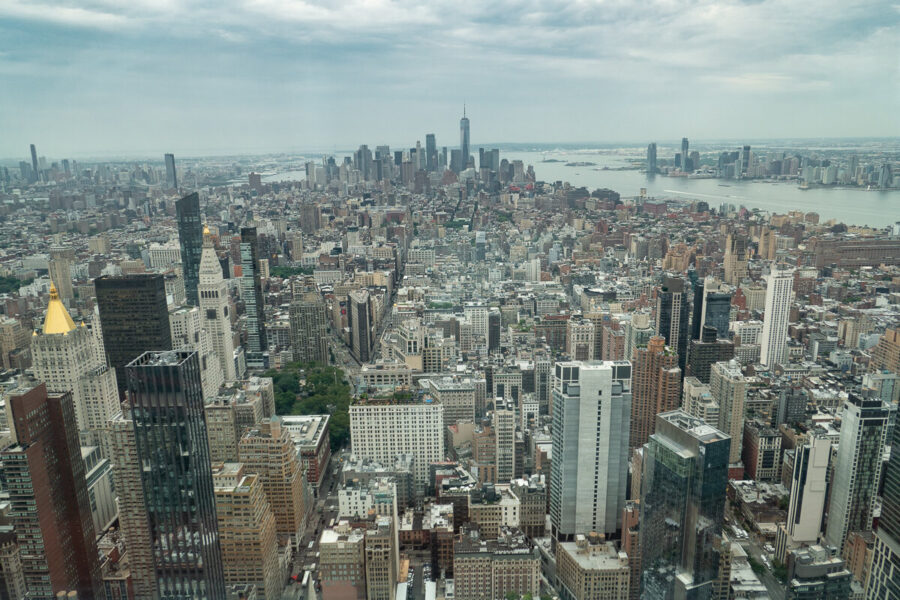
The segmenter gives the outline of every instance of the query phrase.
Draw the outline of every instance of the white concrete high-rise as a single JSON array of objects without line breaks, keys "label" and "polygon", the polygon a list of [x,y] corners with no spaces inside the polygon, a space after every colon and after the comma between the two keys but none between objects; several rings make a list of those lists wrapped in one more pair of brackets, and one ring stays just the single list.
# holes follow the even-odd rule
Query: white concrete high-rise
[{"label": "white concrete high-rise", "polygon": [[235,365],[233,340],[229,310],[228,290],[222,272],[222,268],[214,249],[208,228],[203,229],[203,245],[199,270],[198,297],[204,329],[208,332],[213,352],[216,356],[225,382],[235,381],[237,377]]},{"label": "white concrete high-rise", "polygon": [[717,428],[729,435],[731,444],[729,458],[729,464],[735,464],[741,461],[744,418],[744,408],[747,397],[747,382],[741,371],[739,363],[734,360],[724,362],[718,362],[713,365],[710,374],[710,392],[719,407]]},{"label": "white concrete high-rise", "polygon": [[393,463],[398,454],[409,454],[413,456],[414,479],[418,494],[423,495],[428,476],[429,465],[444,458],[444,425],[443,404],[429,397],[405,400],[385,399],[361,399],[353,403],[349,409],[351,444],[353,454],[361,458],[368,458],[387,464]]},{"label": "white concrete high-rise", "polygon": [[556,362],[553,386],[552,468],[550,491],[550,510],[552,534],[557,541],[572,541],[576,535],[593,532],[612,534],[620,530],[627,491],[631,405],[631,364],[626,361]]},{"label": "white concrete high-rise", "polygon": [[830,439],[826,436],[813,434],[806,442],[796,448],[791,482],[790,499],[785,526],[777,534],[776,555],[782,562],[791,548],[804,544],[815,544],[821,531],[827,493],[829,465],[832,451]]},{"label": "white concrete high-rise", "polygon": [[208,330],[203,327],[204,320],[201,315],[201,309],[195,306],[182,306],[170,310],[169,319],[173,348],[183,348],[187,347],[197,351],[201,370],[201,378],[204,398],[214,398],[224,383],[224,379],[220,363],[214,351]]},{"label": "white concrete high-rise", "polygon": [[765,276],[767,284],[765,300],[765,310],[761,340],[760,362],[770,368],[784,362],[786,356],[785,351],[785,343],[787,336],[793,287],[793,269],[782,270],[773,266],[771,273]]}]

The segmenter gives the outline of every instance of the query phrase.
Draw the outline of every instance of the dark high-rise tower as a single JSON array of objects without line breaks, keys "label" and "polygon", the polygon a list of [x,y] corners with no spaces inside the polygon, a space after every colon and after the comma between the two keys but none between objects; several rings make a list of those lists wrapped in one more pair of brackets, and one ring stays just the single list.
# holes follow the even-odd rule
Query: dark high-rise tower
[{"label": "dark high-rise tower", "polygon": [[126,373],[135,439],[136,458],[142,466],[141,483],[145,500],[146,522],[153,550],[153,560],[160,596],[164,598],[200,598],[212,600],[225,597],[223,569],[218,534],[217,519],[198,355],[195,351],[180,350],[144,353],[127,366]]},{"label": "dark high-rise tower", "polygon": [[168,189],[178,189],[174,155],[168,152],[164,157],[165,158],[166,176],[166,181]]},{"label": "dark high-rise tower", "polygon": [[243,227],[241,231],[241,240],[240,247],[242,271],[241,283],[242,297],[246,305],[247,323],[247,366],[253,368],[265,368],[267,363],[267,356],[268,347],[265,326],[265,317],[259,266],[259,254],[257,232],[255,227]]},{"label": "dark high-rise tower", "polygon": [[657,335],[663,336],[667,345],[675,348],[678,354],[678,364],[683,374],[685,370],[689,328],[689,303],[684,287],[684,279],[675,277],[667,277],[657,295],[656,324]]},{"label": "dark high-rise tower", "polygon": [[110,366],[115,367],[120,398],[124,399],[126,385],[125,366],[143,353],[152,350],[169,350],[172,346],[170,324],[163,275],[138,274],[122,276],[104,276],[94,280],[104,345]]},{"label": "dark high-rise tower", "polygon": [[435,134],[431,133],[426,134],[426,168],[429,172],[437,169],[438,161],[438,157]]},{"label": "dark high-rise tower", "polygon": [[31,143],[30,148],[32,163],[32,174],[31,172],[32,181],[39,181],[41,177],[40,178],[40,173],[36,149],[35,145]]},{"label": "dark high-rise tower", "polygon": [[652,143],[648,145],[647,152],[647,173],[652,174],[656,173],[657,169],[657,147],[656,143]]},{"label": "dark high-rise tower", "polygon": [[893,438],[891,446],[890,459],[886,466],[882,510],[876,533],[874,557],[868,583],[867,598],[884,598],[892,600],[900,599],[900,427],[895,425],[893,429]]},{"label": "dark high-rise tower", "polygon": [[687,167],[689,155],[689,141],[687,137],[683,137],[681,143],[681,153],[682,169],[683,171],[687,170]]},{"label": "dark high-rise tower", "polygon": [[465,170],[467,167],[470,155],[470,124],[468,119],[465,114],[465,106],[464,109],[464,114],[460,122],[460,150],[461,154],[460,171]]},{"label": "dark high-rise tower", "polygon": [[51,598],[60,591],[76,591],[81,598],[103,598],[102,585],[92,517],[71,392],[48,395],[45,384],[41,383],[13,394],[8,399],[16,443],[0,453],[10,502],[10,517],[14,525],[22,558],[22,568],[29,598]]},{"label": "dark high-rise tower", "polygon": [[187,303],[195,306],[199,305],[198,291],[199,269],[203,245],[203,237],[199,199],[199,194],[195,192],[176,201],[176,209],[180,243],[185,293]]},{"label": "dark high-rise tower", "polygon": [[680,410],[657,414],[655,432],[644,446],[640,526],[642,575],[640,598],[655,600],[671,600],[675,598],[710,598],[714,581],[718,578],[720,554],[718,550],[724,521],[730,441],[727,435]]},{"label": "dark high-rise tower", "polygon": [[732,341],[724,339],[717,339],[715,328],[709,325],[703,325],[700,339],[691,340],[690,344],[686,375],[695,377],[703,383],[709,384],[712,366],[716,363],[731,360],[734,356],[734,345]]}]

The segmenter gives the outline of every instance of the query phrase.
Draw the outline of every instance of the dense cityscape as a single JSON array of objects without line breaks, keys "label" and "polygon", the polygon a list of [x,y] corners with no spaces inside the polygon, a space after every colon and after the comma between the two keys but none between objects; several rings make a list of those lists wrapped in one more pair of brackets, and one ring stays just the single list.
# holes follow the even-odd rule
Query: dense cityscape
[{"label": "dense cityscape", "polygon": [[[889,210],[880,224],[847,223],[809,211],[770,211],[725,201],[586,187],[541,178],[556,158],[527,163],[498,148],[471,146],[470,119],[462,116],[458,145],[439,145],[434,133],[402,149],[381,145],[341,154],[94,160],[44,158],[32,144],[27,158],[0,167],[0,598],[421,599],[894,599],[900,596],[900,430],[900,213]],[[896,208],[900,153],[888,142],[824,151],[779,146],[692,149],[687,137],[679,144],[619,149],[641,178],[762,179],[797,188],[837,186],[862,204],[874,190]],[[571,168],[595,166],[588,151]]]}]

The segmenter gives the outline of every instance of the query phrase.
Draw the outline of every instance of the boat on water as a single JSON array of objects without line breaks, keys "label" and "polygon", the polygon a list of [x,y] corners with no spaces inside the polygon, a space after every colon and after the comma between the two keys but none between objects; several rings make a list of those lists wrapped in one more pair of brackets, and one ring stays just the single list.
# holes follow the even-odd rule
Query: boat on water
[{"label": "boat on water", "polygon": [[798,189],[803,190],[809,190],[810,188],[808,182],[803,181],[798,187]]}]

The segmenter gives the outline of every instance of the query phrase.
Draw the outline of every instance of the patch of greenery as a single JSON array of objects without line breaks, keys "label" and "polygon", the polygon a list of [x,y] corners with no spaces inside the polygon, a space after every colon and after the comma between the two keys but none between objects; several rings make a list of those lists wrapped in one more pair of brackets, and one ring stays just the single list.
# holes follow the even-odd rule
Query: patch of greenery
[{"label": "patch of greenery", "polygon": [[17,292],[20,287],[30,284],[33,280],[33,278],[29,278],[25,280],[21,280],[15,277],[0,276],[0,293],[8,293]]},{"label": "patch of greenery", "polygon": [[759,576],[766,571],[765,566],[748,553],[747,558],[753,572],[758,576]]},{"label": "patch of greenery", "polygon": [[273,266],[275,267],[270,267],[270,275],[286,279],[295,275],[313,275],[313,268],[307,267]]},{"label": "patch of greenery", "polygon": [[787,566],[776,559],[773,562],[773,567],[772,571],[774,576],[782,583],[786,583],[787,579]]},{"label": "patch of greenery", "polygon": [[332,450],[336,450],[346,445],[349,441],[349,407],[351,403],[350,386],[345,382],[343,370],[337,367],[311,363],[292,362],[287,364],[280,370],[271,369],[263,375],[273,379],[275,394],[276,413],[280,415],[301,415],[330,414],[329,429]]},{"label": "patch of greenery", "polygon": [[442,309],[440,310],[450,309],[454,306],[452,302],[428,302],[428,308],[433,309]]}]

